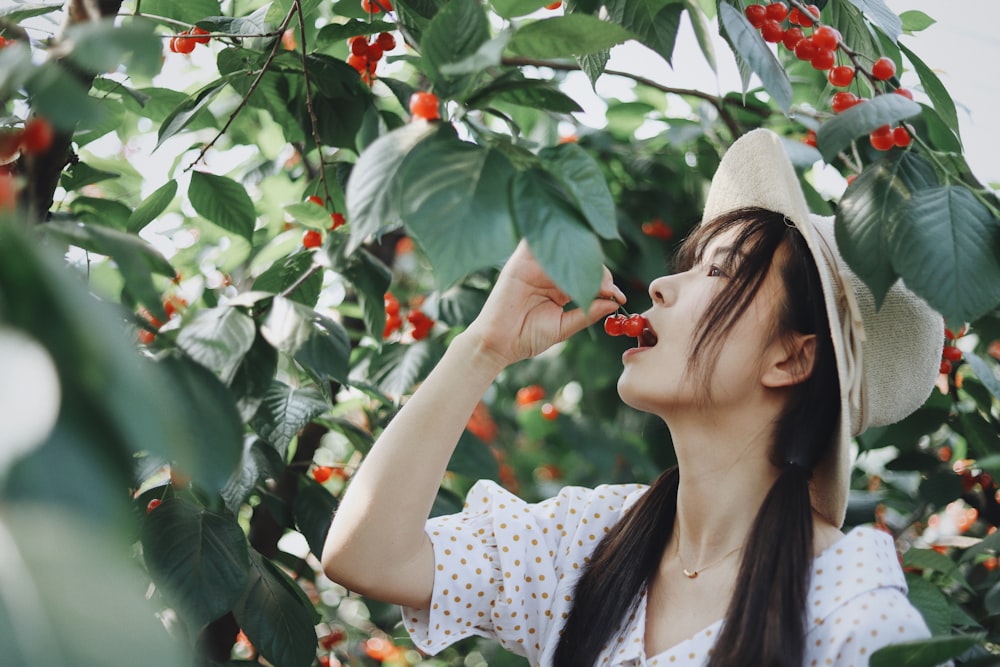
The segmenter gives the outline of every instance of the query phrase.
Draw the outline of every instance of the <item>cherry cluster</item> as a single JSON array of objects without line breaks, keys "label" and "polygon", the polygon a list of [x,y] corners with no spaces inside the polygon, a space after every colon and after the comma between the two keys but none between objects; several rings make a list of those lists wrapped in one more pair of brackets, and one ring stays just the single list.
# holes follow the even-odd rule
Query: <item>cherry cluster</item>
[{"label": "cherry cluster", "polygon": [[178,53],[187,54],[191,53],[197,44],[207,44],[210,40],[209,33],[210,32],[194,25],[190,30],[185,30],[171,38],[168,47],[171,52]]},{"label": "cherry cluster", "polygon": [[641,224],[641,229],[644,234],[650,237],[665,240],[670,240],[674,233],[672,228],[659,217],[647,222]]},{"label": "cherry cluster", "polygon": [[[303,236],[302,244],[306,249],[316,248],[322,245],[323,239],[322,233],[317,230],[307,230]],[[343,214],[335,212],[331,214],[331,226],[329,229],[331,232],[346,224],[346,220]],[[322,198],[316,195],[312,195],[307,198],[307,201],[322,207],[325,207],[324,203]]]},{"label": "cherry cluster", "polygon": [[944,374],[951,373],[954,363],[959,362],[962,358],[962,352],[956,345],[956,340],[966,334],[966,327],[964,326],[957,332],[945,327],[945,336],[946,340],[942,352],[942,360],[940,366],[940,372]]},{"label": "cherry cluster", "polygon": [[[384,295],[384,303],[386,315],[386,321],[383,333],[383,338],[388,338],[394,332],[402,329],[403,321],[400,302],[392,293],[388,292]],[[436,321],[423,312],[419,307],[414,307],[406,316],[406,320],[411,326],[410,332],[413,340],[421,340],[428,337]]]},{"label": "cherry cluster", "polygon": [[[188,305],[186,300],[176,295],[173,295],[166,298],[163,302],[163,307],[168,320],[172,319],[184,308]],[[139,314],[143,319],[147,321],[150,327],[158,330],[163,326],[163,322],[152,314],[145,308],[139,308]],[[141,328],[138,333],[139,342],[145,345],[151,345],[155,339],[156,334],[145,328]]]},{"label": "cherry cluster", "polygon": [[[844,44],[840,33],[834,27],[819,24],[820,10],[816,5],[808,5],[804,13],[797,7],[790,8],[783,2],[777,0],[766,5],[754,4],[747,6],[745,13],[750,24],[759,30],[764,40],[771,43],[780,43],[800,60],[810,62],[815,69],[826,72],[829,83],[837,88],[846,88],[854,82],[857,74],[862,72],[874,85],[891,80],[896,74],[896,64],[889,58],[883,56],[874,61],[869,70],[864,70],[858,63],[859,54],[852,51]],[[869,141],[876,150],[889,150],[895,146],[903,148],[909,146],[911,140],[910,131],[904,126],[893,127],[885,125],[870,133]],[[835,113],[840,113],[866,100],[849,91],[839,91],[832,96],[831,107]],[[850,58],[852,65],[838,64],[836,54],[839,49]],[[912,94],[906,89],[897,87],[891,90],[912,100]],[[810,132],[804,142],[815,147],[815,132]],[[812,28],[808,36],[804,31]]]},{"label": "cherry cluster", "polygon": [[641,335],[643,330],[647,328],[648,322],[642,315],[638,314],[625,315],[621,314],[612,314],[607,317],[604,322],[604,328],[606,333],[612,336],[617,336],[624,335],[637,338]]},{"label": "cherry cluster", "polygon": [[22,154],[33,155],[43,153],[49,149],[54,139],[54,131],[50,123],[43,117],[35,116],[25,122],[23,129],[0,128],[0,210],[11,209],[15,207],[17,190],[14,176],[16,168],[16,159]]},{"label": "cherry cluster", "polygon": [[395,49],[396,41],[391,33],[383,32],[370,42],[367,36],[363,35],[354,36],[347,41],[351,54],[348,58],[347,62],[358,71],[365,83],[371,85],[374,81],[377,64],[385,53]]}]

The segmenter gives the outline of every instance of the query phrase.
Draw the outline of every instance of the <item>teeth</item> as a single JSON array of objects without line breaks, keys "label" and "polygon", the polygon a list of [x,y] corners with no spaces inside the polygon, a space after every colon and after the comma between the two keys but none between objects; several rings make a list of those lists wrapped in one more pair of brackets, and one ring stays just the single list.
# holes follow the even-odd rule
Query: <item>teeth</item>
[{"label": "teeth", "polygon": [[654,332],[648,328],[644,328],[638,340],[640,346],[645,347],[652,347],[657,343],[658,339]]}]

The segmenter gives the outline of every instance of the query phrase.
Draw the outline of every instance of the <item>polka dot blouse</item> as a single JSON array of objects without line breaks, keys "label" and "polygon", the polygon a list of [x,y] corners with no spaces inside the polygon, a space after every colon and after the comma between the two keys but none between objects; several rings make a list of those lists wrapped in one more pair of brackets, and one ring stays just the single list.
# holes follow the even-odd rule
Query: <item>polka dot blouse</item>
[{"label": "polka dot blouse", "polygon": [[[566,486],[558,496],[530,505],[492,482],[480,481],[470,490],[463,513],[431,519],[425,528],[434,546],[436,571],[430,610],[403,609],[404,624],[417,646],[431,655],[470,634],[494,638],[510,651],[526,656],[533,666],[550,666],[560,631],[570,610],[575,582],[595,545],[647,488],[639,485],[606,485],[591,489]],[[806,666],[867,667],[870,653],[887,644],[930,636],[924,620],[906,598],[906,586],[891,537],[872,528],[858,527],[814,559],[807,614]],[[721,619],[666,651],[647,658],[644,647],[645,592],[638,606],[605,648],[596,665],[612,667],[703,666],[720,631]]]}]

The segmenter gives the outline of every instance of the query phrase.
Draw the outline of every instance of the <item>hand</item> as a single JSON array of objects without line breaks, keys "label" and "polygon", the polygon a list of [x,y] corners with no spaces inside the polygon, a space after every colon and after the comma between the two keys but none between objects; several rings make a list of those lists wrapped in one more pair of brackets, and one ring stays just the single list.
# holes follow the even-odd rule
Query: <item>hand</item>
[{"label": "hand", "polygon": [[483,309],[466,332],[478,338],[482,349],[492,355],[501,367],[536,355],[615,311],[627,298],[613,282],[610,272],[605,266],[598,296],[587,309],[577,308],[567,311],[562,309],[571,299],[553,283],[522,240],[504,267]]}]

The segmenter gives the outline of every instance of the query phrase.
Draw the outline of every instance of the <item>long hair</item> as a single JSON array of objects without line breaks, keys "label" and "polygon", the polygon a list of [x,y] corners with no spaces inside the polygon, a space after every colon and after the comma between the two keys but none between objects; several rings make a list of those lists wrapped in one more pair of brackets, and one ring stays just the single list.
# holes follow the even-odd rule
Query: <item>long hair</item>
[{"label": "long hair", "polygon": [[[777,425],[770,459],[782,471],[760,507],[745,544],[736,585],[708,667],[744,665],[801,667],[804,653],[805,609],[811,567],[813,531],[809,484],[812,468],[830,447],[837,430],[840,408],[836,362],[817,268],[801,234],[780,214],[757,207],[732,211],[698,228],[680,247],[675,264],[681,272],[698,263],[711,238],[737,227],[735,246],[740,250],[739,258],[729,269],[730,278],[703,313],[689,355],[689,369],[707,372],[719,355],[714,353],[751,304],[764,281],[780,247],[788,248],[779,266],[786,293],[775,327],[777,335],[816,334],[816,351],[811,375],[792,390]],[[679,481],[677,468],[666,470],[599,543],[576,584],[573,603],[553,658],[555,667],[581,667],[594,665],[603,649],[639,601],[639,594],[655,573],[672,534]]]}]

